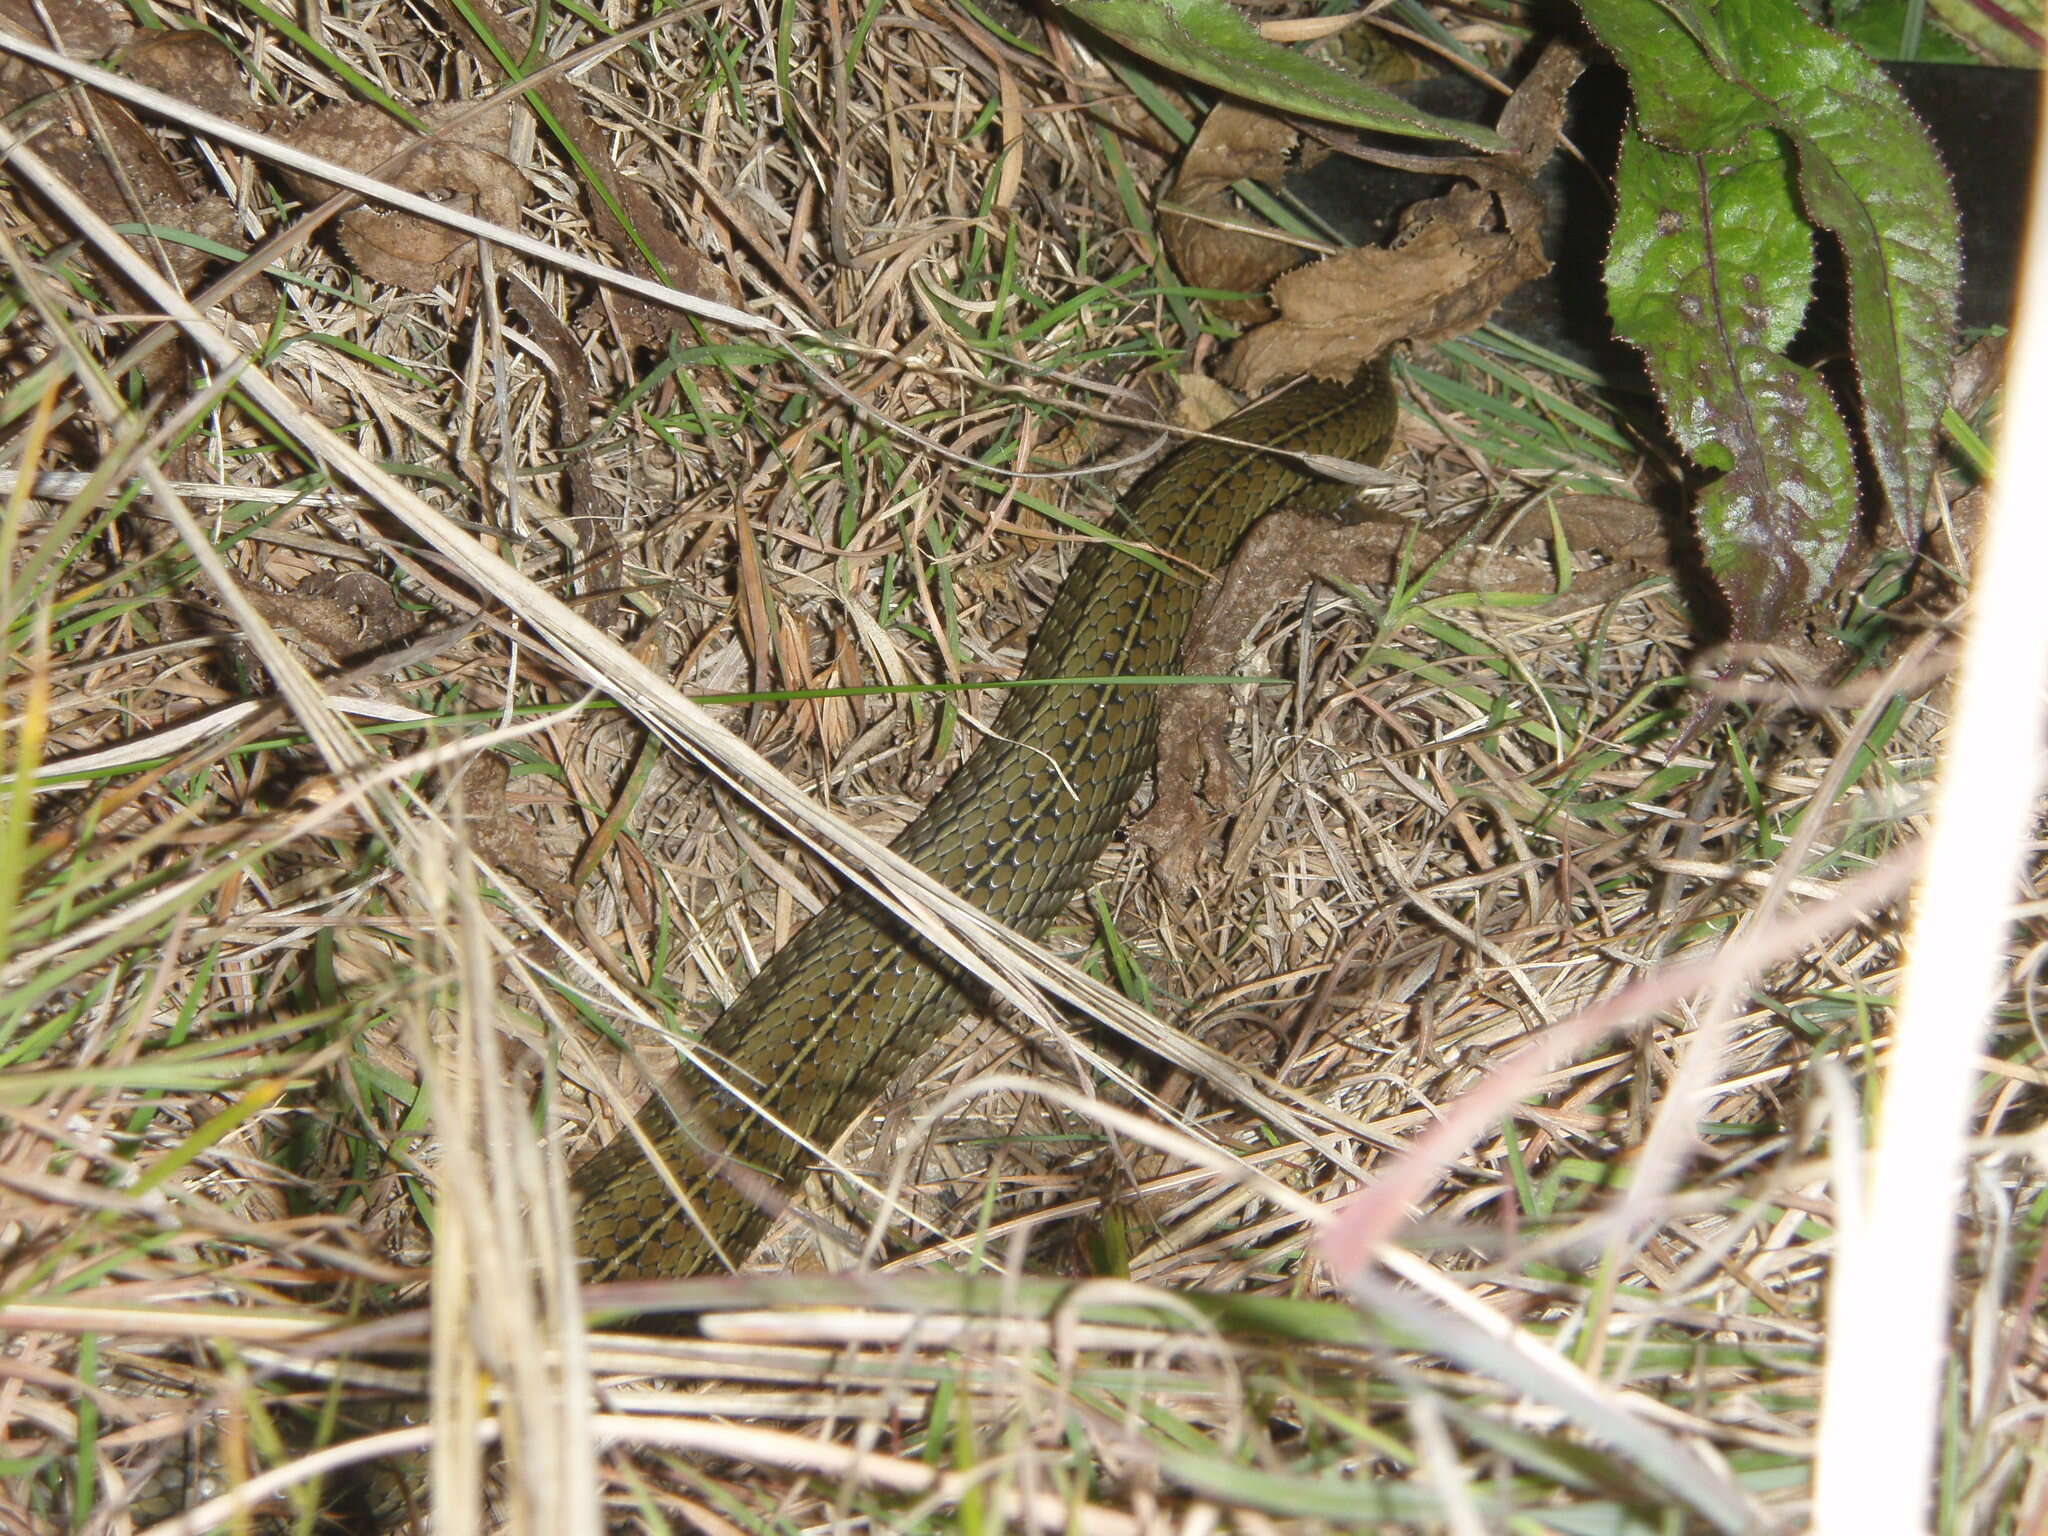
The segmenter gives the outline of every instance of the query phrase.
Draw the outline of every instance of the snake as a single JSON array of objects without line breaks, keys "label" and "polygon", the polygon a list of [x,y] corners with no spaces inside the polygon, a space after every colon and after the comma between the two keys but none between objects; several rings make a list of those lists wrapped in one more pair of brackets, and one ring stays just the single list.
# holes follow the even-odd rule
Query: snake
[{"label": "snake", "polygon": [[[990,733],[895,840],[894,851],[1034,941],[1085,884],[1153,761],[1160,677],[1171,672],[1203,591],[1202,574],[1222,566],[1257,520],[1282,506],[1312,514],[1336,514],[1355,492],[1304,463],[1305,454],[1377,464],[1391,445],[1398,411],[1384,356],[1344,383],[1311,382],[1243,410],[1175,450],[1119,501],[1108,541],[1090,542],[1070,566],[1027,652],[1022,678],[1041,685],[1011,690]],[[696,1040],[693,1066],[661,1086],[630,1133],[616,1135],[575,1169],[576,1246],[589,1282],[687,1278],[746,1261],[808,1167],[808,1147],[827,1148],[983,995],[966,973],[859,888],[849,887],[803,925]],[[392,1531],[419,1506],[425,1467],[407,1458],[371,1469],[352,1506],[370,1529]],[[186,1501],[181,1479],[215,1470],[201,1457],[161,1476],[132,1507],[147,1520],[167,1516]]]},{"label": "snake", "polygon": [[[1175,449],[1119,500],[1108,541],[1090,542],[1072,564],[1026,653],[1022,687],[1010,690],[992,730],[897,837],[892,850],[1032,941],[1084,886],[1153,762],[1160,690],[1148,681],[1172,672],[1203,590],[1199,574],[1222,567],[1255,522],[1278,508],[1331,516],[1355,495],[1353,486],[1315,471],[1304,454],[1377,464],[1392,442],[1398,409],[1384,355],[1344,382],[1312,381],[1244,409]],[[694,1043],[694,1062],[653,1096],[633,1133],[616,1134],[573,1172],[577,1245],[589,1282],[681,1278],[735,1266],[749,1256],[809,1165],[809,1148],[828,1148],[984,995],[964,972],[862,890],[845,888],[776,952]]]}]

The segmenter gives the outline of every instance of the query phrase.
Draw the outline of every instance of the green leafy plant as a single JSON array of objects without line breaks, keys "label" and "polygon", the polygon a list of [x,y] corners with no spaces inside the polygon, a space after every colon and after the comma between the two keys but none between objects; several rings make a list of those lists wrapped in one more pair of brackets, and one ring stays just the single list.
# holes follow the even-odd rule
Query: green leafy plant
[{"label": "green leafy plant", "polygon": [[[1579,0],[1588,24],[1628,75],[1634,103],[1617,178],[1618,213],[1605,275],[1616,331],[1642,351],[1675,441],[1696,466],[1712,475],[1693,510],[1709,566],[1730,605],[1736,639],[1763,639],[1825,591],[1856,529],[1858,486],[1852,416],[1889,521],[1908,548],[1917,543],[1951,357],[1960,266],[1955,208],[1940,161],[1898,92],[1866,54],[1810,19],[1795,0]],[[1391,97],[1261,40],[1218,0],[1067,0],[1066,8],[1156,63],[1301,115],[1420,134],[1435,128]],[[1854,411],[1845,411],[1822,376],[1786,355],[1812,301],[1820,232],[1837,243],[1849,278],[1849,339],[1855,365]]]},{"label": "green leafy plant", "polygon": [[1864,444],[1890,521],[1908,546],[1917,541],[1949,368],[1960,265],[1956,213],[1942,166],[1899,94],[1865,55],[1813,23],[1793,0],[1727,0],[1713,8],[1645,0],[1580,0],[1586,17],[1628,72],[1635,101],[1618,175],[1619,210],[1606,272],[1616,331],[1643,351],[1675,439],[1700,467],[1719,472],[1695,510],[1709,565],[1731,604],[1737,636],[1761,637],[1825,588],[1853,533],[1856,475],[1848,425],[1822,378],[1784,354],[1812,299],[1816,226],[1838,242],[1849,279],[1849,327]]}]

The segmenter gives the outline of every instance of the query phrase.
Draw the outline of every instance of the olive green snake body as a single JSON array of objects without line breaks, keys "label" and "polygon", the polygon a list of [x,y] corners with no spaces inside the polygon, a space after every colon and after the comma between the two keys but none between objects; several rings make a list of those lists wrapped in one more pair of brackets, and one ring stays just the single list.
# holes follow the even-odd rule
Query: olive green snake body
[{"label": "olive green snake body", "polygon": [[[1024,935],[1036,939],[1083,885],[1152,763],[1159,688],[1113,681],[1170,673],[1202,592],[1198,575],[1222,565],[1254,522],[1278,507],[1332,513],[1353,493],[1291,457],[1302,453],[1375,463],[1390,444],[1397,410],[1383,359],[1346,384],[1310,383],[1242,411],[1174,452],[1124,496],[1112,532],[1163,557],[1149,562],[1110,542],[1092,543],[1073,564],[1030,647],[1023,677],[1091,681],[1010,691],[991,734],[893,843],[894,851]],[[824,1150],[979,998],[975,987],[864,892],[849,887],[784,945],[702,1035],[695,1052],[753,1104],[691,1071],[644,1111],[639,1127],[675,1182],[647,1159],[639,1137],[618,1135],[576,1170],[577,1245],[590,1281],[683,1277],[743,1261],[767,1228],[773,1204],[725,1171],[735,1161],[787,1191],[800,1177],[811,1145]]]},{"label": "olive green snake body", "polygon": [[[1115,682],[1170,673],[1202,592],[1202,575],[1224,563],[1253,523],[1277,507],[1333,513],[1352,492],[1303,466],[1295,454],[1377,462],[1391,441],[1397,408],[1383,361],[1344,384],[1311,383],[1241,412],[1173,453],[1121,500],[1113,533],[1162,557],[1149,562],[1110,542],[1089,544],[1064,580],[1027,654],[1026,679],[1087,678],[1086,683],[1012,690],[991,734],[894,842],[895,851],[1024,935],[1036,938],[1085,882],[1152,761],[1159,688]],[[618,1135],[576,1169],[577,1243],[587,1281],[681,1278],[744,1261],[765,1231],[777,1201],[759,1199],[761,1177],[786,1193],[799,1181],[812,1145],[824,1150],[981,996],[956,966],[927,947],[870,897],[849,887],[785,944],[701,1036],[695,1053],[751,1099],[753,1107],[693,1070],[656,1096],[633,1134]],[[418,1505],[422,1468],[407,1461],[375,1469],[355,1492],[367,1527],[389,1531]],[[133,1507],[152,1518],[185,1502],[170,1473]],[[759,1178],[733,1179],[730,1162],[741,1161]],[[646,1158],[642,1137],[666,1166],[667,1176]],[[198,1457],[180,1475],[206,1469]]]}]

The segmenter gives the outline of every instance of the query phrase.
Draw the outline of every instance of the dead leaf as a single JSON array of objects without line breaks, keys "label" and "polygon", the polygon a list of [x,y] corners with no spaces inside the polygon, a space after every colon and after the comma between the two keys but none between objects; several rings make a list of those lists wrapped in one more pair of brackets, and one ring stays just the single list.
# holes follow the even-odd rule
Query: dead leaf
[{"label": "dead leaf", "polygon": [[136,32],[132,14],[114,0],[0,0],[0,24],[21,36],[46,46],[54,42],[70,55],[82,58],[101,58],[123,45]]},{"label": "dead leaf", "polygon": [[[517,166],[503,153],[509,142],[510,115],[499,111],[484,119],[469,118],[448,129],[445,136],[423,141],[409,128],[367,105],[347,104],[323,108],[305,117],[293,130],[294,141],[307,150],[356,170],[369,171],[409,145],[419,145],[398,171],[387,176],[397,186],[494,224],[517,225],[525,184]],[[340,236],[347,253],[367,277],[418,292],[429,291],[475,260],[475,242],[469,235],[405,212],[359,205],[340,219]],[[312,177],[291,177],[303,197],[324,199],[336,190],[332,184]]]},{"label": "dead leaf", "polygon": [[419,630],[422,621],[399,602],[387,581],[365,570],[315,572],[300,580],[288,597],[251,588],[244,592],[254,607],[281,634],[298,645],[325,670],[358,663],[393,647]]},{"label": "dead leaf", "polygon": [[[1277,275],[1300,262],[1299,248],[1241,225],[1231,187],[1242,178],[1276,184],[1287,169],[1300,140],[1292,127],[1273,115],[1226,101],[1210,112],[1161,203],[1158,225],[1171,263],[1183,280],[1195,287],[1263,293]],[[1273,309],[1262,297],[1243,301],[1218,301],[1211,306],[1223,317],[1239,323],[1256,323],[1272,317]]]},{"label": "dead leaf", "polygon": [[1420,207],[1418,220],[1392,249],[1359,248],[1286,273],[1273,284],[1272,295],[1282,317],[1251,332],[1232,349],[1221,370],[1227,382],[1250,394],[1305,373],[1330,380],[1350,377],[1365,362],[1399,340],[1426,341],[1458,335],[1483,323],[1510,292],[1548,270],[1538,227],[1500,228],[1499,203],[1491,193],[1463,186]]},{"label": "dead leaf", "polygon": [[1241,391],[1256,392],[1304,372],[1328,379],[1346,378],[1397,340],[1439,340],[1467,332],[1484,322],[1509,294],[1550,269],[1542,248],[1544,204],[1534,179],[1556,144],[1566,95],[1583,65],[1571,49],[1553,43],[1504,108],[1498,129],[1513,147],[1508,154],[1483,157],[1368,156],[1405,169],[1417,169],[1470,182],[1410,209],[1391,248],[1353,250],[1287,273],[1270,290],[1280,317],[1244,337],[1225,360],[1221,375]]},{"label": "dead leaf", "polygon": [[1178,400],[1175,416],[1178,424],[1196,430],[1208,430],[1236,412],[1241,407],[1220,383],[1203,373],[1186,373],[1177,376]]},{"label": "dead leaf", "polygon": [[137,82],[176,97],[213,114],[234,121],[248,121],[254,116],[246,69],[228,46],[212,35],[195,29],[146,31],[120,54],[121,72]]}]

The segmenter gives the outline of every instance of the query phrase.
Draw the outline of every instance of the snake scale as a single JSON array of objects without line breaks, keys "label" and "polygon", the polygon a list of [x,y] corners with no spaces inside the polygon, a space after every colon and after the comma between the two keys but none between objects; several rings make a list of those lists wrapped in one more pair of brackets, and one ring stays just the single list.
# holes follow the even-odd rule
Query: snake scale
[{"label": "snake scale", "polygon": [[[1280,506],[1329,514],[1352,493],[1286,455],[1306,453],[1377,463],[1392,439],[1397,409],[1384,359],[1344,384],[1309,383],[1231,416],[1210,437],[1186,443],[1144,477],[1120,503],[1113,532],[1166,557],[1153,564],[1109,543],[1092,543],[1073,564],[1028,651],[1024,678],[1098,680],[1010,691],[992,732],[897,839],[893,850],[1018,931],[1036,939],[1082,886],[1152,763],[1159,689],[1098,681],[1171,673],[1202,589],[1185,567],[1208,572],[1226,561],[1252,523]],[[589,1281],[683,1277],[745,1260],[769,1223],[769,1210],[721,1170],[715,1149],[788,1191],[810,1156],[790,1133],[824,1149],[978,998],[972,983],[862,892],[849,887],[783,946],[701,1038],[697,1052],[780,1126],[691,1070],[653,1100],[639,1126],[687,1199],[681,1201],[634,1135],[618,1135],[576,1170],[577,1241]]]}]

